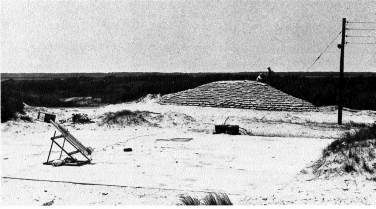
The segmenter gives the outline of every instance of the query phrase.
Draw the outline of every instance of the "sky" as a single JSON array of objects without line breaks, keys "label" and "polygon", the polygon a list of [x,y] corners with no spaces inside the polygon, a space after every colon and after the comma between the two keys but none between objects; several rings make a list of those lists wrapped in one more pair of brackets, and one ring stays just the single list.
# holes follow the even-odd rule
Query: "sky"
[{"label": "sky", "polygon": [[[340,51],[337,46],[341,40],[341,34],[335,39],[341,30],[343,17],[352,22],[376,22],[376,0],[359,0],[343,1],[325,0],[316,1],[280,0],[270,1],[238,0],[211,1],[199,0],[121,0],[1,0],[0,5],[1,12],[0,39],[0,67],[2,73],[49,73],[96,72],[252,72],[266,71],[269,66],[276,72],[310,72],[339,71]],[[376,43],[376,31],[347,30],[346,35],[366,37],[346,37],[349,43],[345,47],[345,72],[376,72],[376,44],[353,44],[357,43]],[[348,28],[376,28],[376,23],[347,23]],[[308,68],[334,39],[333,43],[313,66]]]}]

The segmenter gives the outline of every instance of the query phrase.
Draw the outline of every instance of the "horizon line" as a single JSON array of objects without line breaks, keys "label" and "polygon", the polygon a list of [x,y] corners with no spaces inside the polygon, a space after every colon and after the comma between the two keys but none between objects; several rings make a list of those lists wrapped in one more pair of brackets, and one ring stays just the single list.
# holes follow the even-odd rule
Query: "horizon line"
[{"label": "horizon line", "polygon": [[[264,71],[253,71],[249,72],[249,71],[229,72],[177,72],[179,71],[173,72],[160,72],[156,71],[136,72],[132,71],[126,72],[19,72],[15,73],[11,72],[1,72],[0,74],[106,74],[127,73],[149,73],[170,74],[174,74],[178,73],[183,74],[191,74],[208,73],[206,74],[215,73],[255,73],[266,72],[266,70]],[[339,71],[308,71],[310,72],[302,71],[272,71],[275,73],[339,73]],[[360,72],[356,71],[348,71],[343,73],[376,73],[376,71],[364,71]]]}]

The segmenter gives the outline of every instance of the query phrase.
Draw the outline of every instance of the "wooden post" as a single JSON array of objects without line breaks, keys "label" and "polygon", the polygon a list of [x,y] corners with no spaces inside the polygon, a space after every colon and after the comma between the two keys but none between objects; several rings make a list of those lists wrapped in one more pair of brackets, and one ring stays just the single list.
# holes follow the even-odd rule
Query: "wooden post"
[{"label": "wooden post", "polygon": [[338,107],[338,124],[341,125],[342,123],[342,117],[343,101],[343,97],[344,79],[344,58],[345,40],[346,22],[346,18],[343,18],[342,25],[342,36],[341,47],[340,64],[340,68],[339,83],[338,88],[339,88]]}]

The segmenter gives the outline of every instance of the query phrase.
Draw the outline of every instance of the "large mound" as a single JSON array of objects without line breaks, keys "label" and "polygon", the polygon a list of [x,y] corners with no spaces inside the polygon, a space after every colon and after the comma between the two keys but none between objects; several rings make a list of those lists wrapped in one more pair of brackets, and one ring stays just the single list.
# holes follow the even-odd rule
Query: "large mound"
[{"label": "large mound", "polygon": [[220,81],[203,85],[196,88],[163,96],[158,103],[163,104],[183,105],[190,106],[205,106],[209,107],[232,108],[254,109],[259,110],[269,110],[292,111],[304,111],[317,109],[310,103],[294,97],[265,84],[254,81]]}]

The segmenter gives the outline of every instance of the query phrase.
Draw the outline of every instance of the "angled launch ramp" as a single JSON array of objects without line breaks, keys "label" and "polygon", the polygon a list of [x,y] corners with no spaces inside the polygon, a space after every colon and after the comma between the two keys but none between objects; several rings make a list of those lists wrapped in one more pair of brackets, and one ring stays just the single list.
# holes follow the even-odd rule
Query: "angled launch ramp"
[{"label": "angled launch ramp", "polygon": [[[51,137],[51,145],[47,160],[44,164],[47,165],[51,165],[53,161],[52,159],[50,162],[50,157],[53,145],[55,144],[57,146],[61,149],[59,159],[61,159],[62,155],[63,152],[69,156],[72,161],[70,162],[65,162],[66,165],[72,165],[79,166],[85,164],[87,164],[91,162],[91,155],[93,151],[94,150],[90,147],[86,147],[77,139],[65,128],[59,124],[55,123],[54,121],[50,120],[49,122],[62,134],[57,136],[56,135],[56,130],[53,137]],[[65,146],[66,142],[70,144],[72,148],[73,146],[74,151],[68,152]],[[77,154],[81,154],[81,156],[86,160],[78,160],[75,155]],[[56,139],[62,138],[64,139],[62,144],[58,143]]]}]

